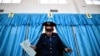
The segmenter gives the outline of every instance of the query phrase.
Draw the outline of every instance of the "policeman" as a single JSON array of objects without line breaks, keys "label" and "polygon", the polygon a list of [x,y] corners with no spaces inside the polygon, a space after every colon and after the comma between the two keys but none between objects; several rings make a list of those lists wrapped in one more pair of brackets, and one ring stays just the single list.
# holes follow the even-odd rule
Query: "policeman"
[{"label": "policeman", "polygon": [[36,46],[36,52],[37,52],[36,56],[63,56],[63,51],[67,52],[71,52],[72,50],[71,49],[66,47],[67,46],[64,46],[59,37],[57,34],[58,33],[53,33],[54,29],[54,26],[56,26],[56,24],[52,22],[47,22],[43,23],[43,26],[45,26],[45,33],[44,33],[41,35],[39,40]]}]

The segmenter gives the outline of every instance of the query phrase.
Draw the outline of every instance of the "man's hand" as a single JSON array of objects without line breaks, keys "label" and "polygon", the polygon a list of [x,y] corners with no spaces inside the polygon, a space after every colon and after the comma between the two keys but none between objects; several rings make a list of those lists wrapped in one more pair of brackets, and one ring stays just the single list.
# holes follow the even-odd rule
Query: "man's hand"
[{"label": "man's hand", "polygon": [[36,47],[31,45],[30,47],[35,50],[36,48]]},{"label": "man's hand", "polygon": [[63,49],[67,52],[70,52],[71,54],[72,50],[70,48],[67,48]]}]

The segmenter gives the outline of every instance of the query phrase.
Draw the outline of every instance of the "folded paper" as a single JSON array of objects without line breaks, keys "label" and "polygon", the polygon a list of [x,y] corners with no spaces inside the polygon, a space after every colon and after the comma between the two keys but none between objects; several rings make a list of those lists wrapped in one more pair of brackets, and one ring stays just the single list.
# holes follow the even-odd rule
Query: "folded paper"
[{"label": "folded paper", "polygon": [[35,50],[30,47],[31,45],[28,39],[19,44],[21,45],[21,46],[26,52],[29,56],[35,56],[36,54]]}]

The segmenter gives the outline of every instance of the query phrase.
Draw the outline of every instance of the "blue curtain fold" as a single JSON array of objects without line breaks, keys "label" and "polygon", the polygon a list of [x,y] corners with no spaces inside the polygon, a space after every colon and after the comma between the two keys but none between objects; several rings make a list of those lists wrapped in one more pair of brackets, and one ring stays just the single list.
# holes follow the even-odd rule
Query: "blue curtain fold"
[{"label": "blue curtain fold", "polygon": [[47,21],[51,21],[57,24],[56,28],[57,32],[60,37],[60,38],[64,44],[66,46],[72,49],[74,51],[71,53],[64,53],[64,56],[100,56],[100,41],[99,43],[100,37],[100,14],[91,14],[92,16],[92,18],[86,18],[88,17],[84,14],[53,14],[53,17],[52,18],[48,18],[47,14],[19,14],[15,13],[14,16],[15,17],[8,17],[8,14],[0,14],[0,56],[24,56],[23,50],[20,45],[21,42],[28,38],[31,43],[31,44],[35,46],[42,32],[43,26],[42,28],[42,23],[43,23]]},{"label": "blue curtain fold", "polygon": [[[24,29],[25,31],[25,26],[19,26],[21,27],[15,26],[0,26],[1,30],[0,31],[0,56],[22,56],[22,49],[20,45],[20,42],[24,40],[25,33]],[[1,29],[1,27],[2,27],[2,28]]]},{"label": "blue curtain fold", "polygon": [[67,26],[57,25],[56,27],[58,34],[60,37],[60,38],[65,46],[72,49],[74,51],[71,53],[64,53],[64,56],[78,56],[76,46],[74,40],[74,36],[72,28],[72,26]]},{"label": "blue curtain fold", "polygon": [[80,52],[80,56],[100,56],[100,41],[99,43],[100,39],[100,31],[98,31],[98,27],[93,25],[94,26],[90,26],[89,25],[85,26],[78,26],[73,29],[75,30],[77,39]]},{"label": "blue curtain fold", "polygon": [[55,22],[56,24],[67,25],[100,25],[100,21],[99,23],[100,19],[100,14],[91,14],[92,16],[92,18],[87,18],[86,14],[53,14],[53,17],[51,18],[48,17],[47,14],[19,14],[15,13],[14,16],[15,17],[8,17],[8,14],[0,14],[0,25],[27,25],[28,22],[30,25],[38,24],[42,24],[44,22],[49,20]]},{"label": "blue curtain fold", "polygon": [[31,44],[35,46],[39,39],[42,32],[43,26],[42,28],[42,23],[41,25],[29,26],[29,27],[28,39],[29,39],[31,43]]},{"label": "blue curtain fold", "polygon": [[37,24],[41,24],[46,21],[47,21],[48,17],[47,19],[47,14],[14,14],[14,17],[8,17],[8,14],[0,14],[0,25],[11,25],[15,26],[18,25],[16,26],[25,25],[29,24],[34,26],[35,24],[39,25]]},{"label": "blue curtain fold", "polygon": [[8,17],[8,14],[0,14],[0,56],[23,56],[27,55],[20,45],[21,42],[28,38],[31,43],[31,44],[35,45],[37,42],[42,31],[42,23],[46,21],[47,19],[46,20],[46,15],[42,14],[36,15],[38,14],[28,14],[30,15],[26,14],[15,14],[14,17],[10,18],[12,17]]},{"label": "blue curtain fold", "polygon": [[[35,46],[37,43],[39,39],[42,32],[43,26],[42,28],[42,24],[38,25],[31,26],[29,25],[26,26],[25,37],[23,41],[27,39],[29,39],[29,40],[31,44],[31,45]],[[23,56],[30,56],[23,50],[22,54],[23,52]]]},{"label": "blue curtain fold", "polygon": [[100,18],[100,14],[92,14],[92,18],[87,18],[86,14],[54,14],[52,20],[54,22],[57,24],[64,25],[74,25],[72,26],[81,25],[100,25],[100,21],[99,23]]}]

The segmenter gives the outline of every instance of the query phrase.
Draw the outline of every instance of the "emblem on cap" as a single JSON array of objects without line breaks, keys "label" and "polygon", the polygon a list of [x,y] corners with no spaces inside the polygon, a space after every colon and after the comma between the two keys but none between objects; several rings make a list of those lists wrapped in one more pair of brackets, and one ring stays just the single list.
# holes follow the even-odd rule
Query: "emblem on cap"
[{"label": "emblem on cap", "polygon": [[49,25],[52,23],[48,22],[46,23]]}]

